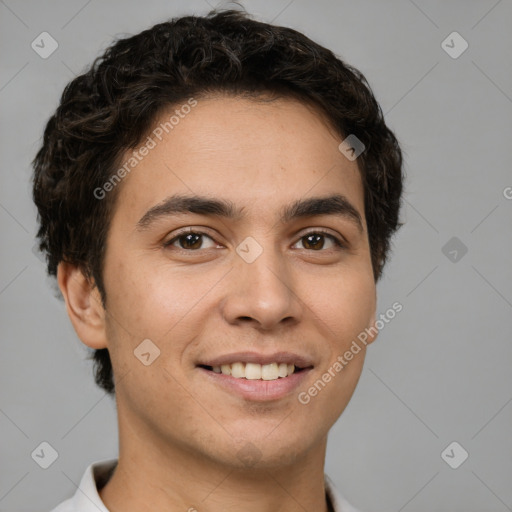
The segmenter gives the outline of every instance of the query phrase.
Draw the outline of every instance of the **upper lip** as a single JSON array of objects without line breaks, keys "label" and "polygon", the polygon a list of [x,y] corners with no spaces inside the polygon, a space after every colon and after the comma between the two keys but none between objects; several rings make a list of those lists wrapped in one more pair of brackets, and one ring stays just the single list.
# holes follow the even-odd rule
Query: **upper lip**
[{"label": "upper lip", "polygon": [[219,366],[227,364],[232,364],[237,362],[261,364],[280,363],[293,364],[300,368],[305,368],[313,366],[312,360],[310,357],[290,352],[276,352],[268,354],[265,354],[253,352],[238,352],[234,353],[226,354],[214,358],[205,360],[200,362],[199,365],[210,366]]}]

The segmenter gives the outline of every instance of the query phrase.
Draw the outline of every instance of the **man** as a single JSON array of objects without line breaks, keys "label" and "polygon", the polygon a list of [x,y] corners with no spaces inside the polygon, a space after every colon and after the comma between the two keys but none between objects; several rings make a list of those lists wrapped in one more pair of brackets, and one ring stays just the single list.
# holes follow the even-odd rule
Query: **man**
[{"label": "man", "polygon": [[71,321],[81,341],[94,351],[96,383],[116,398],[119,432],[119,459],[90,464],[74,496],[56,508],[55,512],[122,511],[355,511],[323,473],[328,432],[348,404],[361,373],[367,345],[376,339],[376,282],[381,276],[392,234],[397,230],[402,184],[401,151],[363,75],[297,31],[257,22],[238,12],[226,11],[175,19],[113,44],[88,72],[74,79],[65,89],[59,107],[46,126],[43,146],[35,157],[34,198],[39,211],[41,248],[47,253],[49,274],[56,276]]}]

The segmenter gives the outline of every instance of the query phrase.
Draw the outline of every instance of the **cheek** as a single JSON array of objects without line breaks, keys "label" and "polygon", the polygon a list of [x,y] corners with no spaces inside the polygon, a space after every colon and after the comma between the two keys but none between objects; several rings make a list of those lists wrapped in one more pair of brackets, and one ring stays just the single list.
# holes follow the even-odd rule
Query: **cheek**
[{"label": "cheek", "polygon": [[372,323],[375,305],[375,286],[372,275],[368,279],[365,274],[358,275],[353,273],[348,277],[340,276],[331,280],[322,294],[320,291],[310,298],[317,328],[324,333],[326,343],[323,360],[316,376],[316,380],[310,383],[310,387],[301,390],[303,393],[299,400],[300,406],[305,408],[311,417],[321,418],[326,430],[332,426],[347,406],[354,392],[361,374],[366,352],[366,346],[357,340],[357,336]]},{"label": "cheek", "polygon": [[136,260],[130,263],[126,261],[110,269],[107,291],[108,299],[107,308],[110,312],[109,319],[112,326],[114,336],[110,338],[113,348],[120,343],[116,340],[122,340],[123,348],[129,344],[133,350],[143,339],[150,339],[162,352],[161,362],[165,359],[179,359],[189,343],[194,339],[201,328],[201,323],[197,317],[204,310],[208,295],[219,285],[225,270],[217,272],[201,272],[198,268],[188,269],[177,266],[171,267],[167,262],[146,266]]},{"label": "cheek", "polygon": [[164,269],[158,268],[148,268],[134,260],[133,262],[120,262],[116,267],[111,269],[107,290],[108,298],[108,308],[114,318],[130,333],[136,336],[160,338],[172,325],[175,319],[182,316],[190,302],[191,289],[187,288],[185,280],[177,273],[166,277]]},{"label": "cheek", "polygon": [[366,271],[359,273],[353,270],[345,272],[341,272],[324,283],[324,287],[318,287],[314,295],[310,298],[311,307],[320,323],[324,323],[329,329],[327,333],[327,338],[333,340],[333,348],[337,351],[345,350],[346,344],[350,345],[353,339],[372,323],[376,305],[376,291],[373,276]]},{"label": "cheek", "polygon": [[325,332],[326,350],[318,378],[324,378],[325,387],[321,382],[317,384],[318,391],[312,390],[313,394],[317,392],[321,396],[312,407],[318,407],[318,412],[328,411],[333,421],[340,415],[348,403],[355,389],[362,370],[366,352],[366,346],[358,340],[358,335],[372,324],[376,305],[376,290],[372,272],[362,267],[360,272],[353,268],[345,273],[341,272],[326,283],[323,291],[319,290],[311,299],[314,315],[317,319],[318,328]]}]

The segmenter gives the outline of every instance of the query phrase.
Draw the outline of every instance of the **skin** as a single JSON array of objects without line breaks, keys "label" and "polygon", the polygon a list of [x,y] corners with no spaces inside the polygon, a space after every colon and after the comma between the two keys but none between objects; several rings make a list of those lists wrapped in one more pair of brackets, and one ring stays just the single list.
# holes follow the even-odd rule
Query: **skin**
[{"label": "skin", "polygon": [[[291,99],[262,102],[225,96],[203,98],[123,180],[109,230],[104,269],[106,311],[102,307],[98,291],[75,266],[61,262],[57,276],[72,323],[81,341],[91,348],[108,348],[114,369],[119,428],[119,462],[115,473],[99,495],[111,512],[196,510],[208,512],[239,510],[254,512],[327,511],[324,484],[324,463],[328,431],[346,407],[360,377],[365,355],[365,347],[306,406],[297,401],[298,392],[306,390],[348,349],[355,338],[375,321],[376,295],[364,209],[363,187],[356,161],[350,161],[337,149],[342,139],[316,109]],[[291,351],[309,355],[315,363],[301,387],[279,400],[264,403],[243,399],[210,382],[196,365],[199,359],[245,350],[261,352]],[[143,231],[136,224],[146,211],[174,193],[206,195],[229,200],[242,208],[247,218],[236,220],[193,214],[161,218]],[[329,214],[279,223],[280,208],[298,199],[331,195],[334,191],[344,195],[362,216],[362,232],[349,219]],[[264,252],[250,265],[236,253],[236,247],[249,235],[258,241]],[[146,338],[160,349],[160,357],[145,367],[132,351]],[[208,233],[191,249],[183,238],[167,248],[163,246],[184,226]],[[338,249],[328,236],[310,245],[304,235],[322,228],[346,243],[346,248]],[[258,460],[250,468],[238,452],[251,446]],[[172,108],[158,119],[155,125],[169,118]]]}]

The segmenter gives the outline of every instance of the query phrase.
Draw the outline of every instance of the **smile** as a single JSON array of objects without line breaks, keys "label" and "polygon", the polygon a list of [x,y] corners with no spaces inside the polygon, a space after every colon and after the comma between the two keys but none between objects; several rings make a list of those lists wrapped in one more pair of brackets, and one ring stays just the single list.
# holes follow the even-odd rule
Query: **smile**
[{"label": "smile", "polygon": [[215,373],[219,373],[239,379],[272,381],[281,378],[285,378],[302,369],[293,364],[281,363],[276,362],[267,364],[237,362],[230,364],[225,364],[218,366],[202,366],[202,367]]}]

